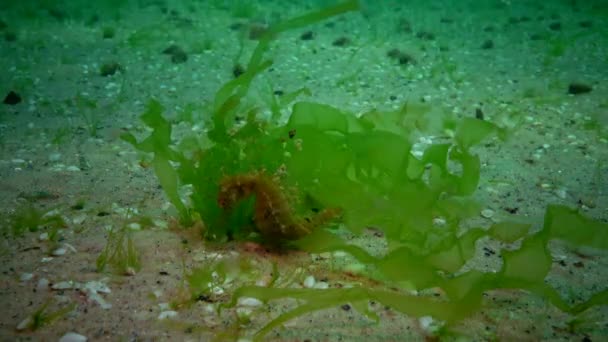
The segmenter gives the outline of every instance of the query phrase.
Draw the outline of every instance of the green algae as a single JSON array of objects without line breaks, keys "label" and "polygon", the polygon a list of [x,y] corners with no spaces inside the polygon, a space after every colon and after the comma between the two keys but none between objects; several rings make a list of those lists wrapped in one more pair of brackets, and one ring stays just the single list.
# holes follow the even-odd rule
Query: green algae
[{"label": "green algae", "polygon": [[[278,123],[276,105],[271,120],[259,119],[256,108],[248,108],[242,103],[254,79],[273,64],[263,57],[274,37],[283,31],[303,26],[330,16],[357,9],[357,1],[349,1],[335,7],[291,20],[272,28],[260,39],[244,73],[219,89],[213,102],[209,131],[202,137],[187,137],[189,144],[177,145],[171,141],[171,124],[163,118],[161,105],[153,99],[141,119],[154,131],[140,143],[131,133],[122,137],[141,151],[155,154],[152,165],[167,196],[177,209],[185,226],[198,219],[204,223],[204,238],[222,241],[239,236],[245,240],[261,233],[251,226],[254,203],[243,201],[229,212],[222,209],[217,201],[221,180],[227,177],[262,171],[277,175],[281,187],[288,189],[298,215],[305,215],[323,208],[340,208],[345,229],[359,235],[365,227],[374,227],[383,231],[388,247],[383,255],[373,255],[363,248],[350,244],[328,227],[322,226],[290,245],[312,253],[345,251],[366,267],[362,275],[379,281],[380,286],[322,289],[301,289],[275,285],[265,287],[246,284],[233,291],[231,301],[223,307],[234,307],[240,297],[254,297],[265,302],[288,298],[297,299],[301,304],[273,319],[253,336],[257,341],[290,319],[314,311],[337,306],[347,302],[372,320],[377,320],[377,315],[366,306],[369,301],[379,302],[407,315],[415,317],[429,316],[451,323],[461,321],[481,309],[485,292],[494,289],[522,289],[539,296],[563,311],[575,315],[595,306],[607,304],[608,290],[604,290],[579,303],[567,303],[558,291],[545,282],[553,263],[547,244],[555,238],[571,244],[606,249],[608,225],[588,219],[575,210],[562,206],[551,205],[547,209],[543,226],[533,234],[529,224],[514,222],[495,223],[489,230],[482,227],[463,229],[462,223],[479,212],[479,204],[470,198],[479,184],[481,162],[470,149],[493,136],[504,139],[510,132],[490,122],[467,118],[459,120],[448,115],[431,115],[431,106],[409,103],[394,111],[371,111],[358,117],[342,109],[310,101],[294,103],[288,123]],[[474,257],[476,241],[488,237],[511,247],[499,252],[503,261],[498,272],[462,271],[464,265]],[[426,134],[444,134],[453,138],[448,141],[428,146],[420,157],[413,156],[412,146],[417,137]],[[194,271],[189,278],[191,288],[198,294],[207,292],[213,267]],[[411,289],[422,290],[439,287],[445,294],[443,298],[407,293]],[[192,185],[191,197],[186,202],[178,194],[181,185]],[[235,126],[236,116],[246,118],[242,126]],[[273,236],[260,236],[270,242]]]}]

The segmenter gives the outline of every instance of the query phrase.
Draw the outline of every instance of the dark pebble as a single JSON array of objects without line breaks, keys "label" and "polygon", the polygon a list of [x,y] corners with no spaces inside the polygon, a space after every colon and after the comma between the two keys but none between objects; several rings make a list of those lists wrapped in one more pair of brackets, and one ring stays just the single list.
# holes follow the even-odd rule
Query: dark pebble
[{"label": "dark pebble", "polygon": [[549,25],[549,28],[554,31],[560,31],[562,27],[561,23],[559,22],[554,22]]},{"label": "dark pebble", "polygon": [[568,94],[577,95],[591,92],[593,88],[589,85],[581,83],[571,83],[568,88]]},{"label": "dark pebble", "polygon": [[244,73],[245,73],[245,69],[242,65],[237,63],[237,64],[234,65],[232,71],[234,78],[237,78]]},{"label": "dark pebble", "polygon": [[335,40],[334,40],[332,44],[333,46],[344,47],[350,44],[351,42],[351,40],[349,38],[345,37],[341,37]]},{"label": "dark pebble", "polygon": [[21,98],[16,92],[12,91],[10,91],[5,97],[3,101],[4,104],[13,105],[20,103],[22,99]]},{"label": "dark pebble", "polygon": [[113,75],[117,72],[122,70],[122,66],[119,63],[115,62],[104,63],[100,68],[100,75],[104,77],[110,76]]},{"label": "dark pebble", "polygon": [[301,40],[310,40],[314,39],[314,33],[311,31],[305,31],[300,37]]},{"label": "dark pebble", "polygon": [[167,54],[171,56],[171,61],[176,64],[178,64],[186,62],[188,58],[187,54],[182,48],[175,44],[173,44],[168,47],[162,51],[163,54]]},{"label": "dark pebble", "polygon": [[421,31],[416,34],[416,36],[417,38],[429,41],[435,40],[435,34],[430,32],[425,31]]}]

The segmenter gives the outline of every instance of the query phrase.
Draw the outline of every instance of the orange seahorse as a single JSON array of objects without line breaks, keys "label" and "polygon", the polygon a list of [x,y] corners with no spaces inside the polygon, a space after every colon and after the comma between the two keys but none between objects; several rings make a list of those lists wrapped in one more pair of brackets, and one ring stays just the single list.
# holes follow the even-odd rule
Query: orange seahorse
[{"label": "orange seahorse", "polygon": [[339,216],[341,210],[336,208],[325,209],[316,214],[312,219],[297,217],[289,204],[285,191],[279,184],[278,179],[270,177],[263,172],[251,173],[224,177],[221,182],[218,198],[218,205],[225,210],[231,209],[234,204],[255,194],[255,210],[254,219],[255,225],[259,232],[271,241],[276,240],[296,240],[310,233],[316,228]]}]

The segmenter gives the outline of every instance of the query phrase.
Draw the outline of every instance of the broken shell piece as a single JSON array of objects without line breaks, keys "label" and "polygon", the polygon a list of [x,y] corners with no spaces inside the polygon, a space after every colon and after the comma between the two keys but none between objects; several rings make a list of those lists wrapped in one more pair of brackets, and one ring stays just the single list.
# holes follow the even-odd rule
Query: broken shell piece
[{"label": "broken shell piece", "polygon": [[312,286],[316,289],[325,289],[329,288],[329,284],[326,282],[321,281],[314,284],[316,285]]},{"label": "broken shell piece", "polygon": [[316,282],[315,277],[311,275],[307,277],[306,277],[303,282],[303,286],[307,288],[313,288]]},{"label": "broken shell piece", "polygon": [[86,213],[82,213],[72,218],[72,222],[77,225],[81,224],[82,223],[86,220],[87,216],[87,214]]},{"label": "broken shell piece", "polygon": [[84,336],[73,332],[68,332],[59,339],[59,342],[85,342],[87,341],[87,337]]},{"label": "broken shell piece", "polygon": [[74,286],[74,282],[72,281],[63,281],[52,285],[51,289],[52,288],[54,290],[59,290],[72,289]]},{"label": "broken shell piece", "polygon": [[31,280],[33,278],[33,274],[31,273],[22,273],[20,277],[20,281],[23,282],[25,282]]},{"label": "broken shell piece", "polygon": [[178,313],[177,312],[172,310],[167,310],[169,311],[163,311],[159,314],[158,319],[160,320],[164,320],[164,319],[177,317]]},{"label": "broken shell piece", "polygon": [[44,278],[40,278],[38,282],[36,288],[39,290],[47,289],[49,285],[49,283],[48,279]]},{"label": "broken shell piece", "polygon": [[238,300],[238,305],[243,306],[248,306],[252,307],[259,306],[263,304],[259,299],[251,297],[240,297]]},{"label": "broken shell piece", "polygon": [[31,316],[30,316],[21,321],[16,327],[16,330],[21,331],[26,329],[31,325],[32,321],[32,320]]},{"label": "broken shell piece", "polygon": [[65,254],[66,253],[66,249],[63,247],[62,247],[55,249],[52,253],[52,255],[57,256],[61,256]]},{"label": "broken shell piece", "polygon": [[492,218],[494,214],[494,211],[491,209],[483,209],[481,212],[481,216],[488,219]]}]

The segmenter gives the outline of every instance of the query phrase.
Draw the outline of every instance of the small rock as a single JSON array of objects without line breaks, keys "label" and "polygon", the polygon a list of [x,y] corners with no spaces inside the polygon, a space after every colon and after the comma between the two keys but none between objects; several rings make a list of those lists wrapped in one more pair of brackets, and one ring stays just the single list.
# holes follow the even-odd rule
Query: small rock
[{"label": "small rock", "polygon": [[575,95],[577,95],[591,92],[593,88],[589,85],[581,83],[571,83],[568,88],[568,94]]}]

